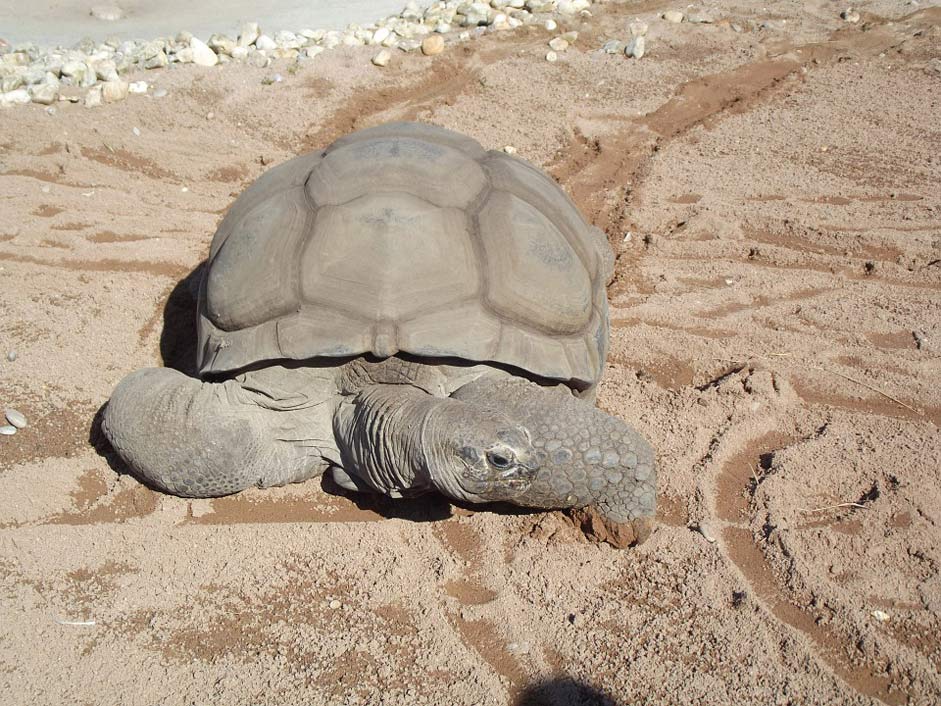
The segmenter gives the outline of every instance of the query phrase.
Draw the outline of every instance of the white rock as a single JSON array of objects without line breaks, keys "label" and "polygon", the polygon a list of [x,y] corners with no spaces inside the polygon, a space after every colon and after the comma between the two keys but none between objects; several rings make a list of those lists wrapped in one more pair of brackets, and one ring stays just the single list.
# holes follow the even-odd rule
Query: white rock
[{"label": "white rock", "polygon": [[123,11],[120,7],[113,5],[100,5],[92,7],[89,14],[97,19],[104,21],[116,21],[121,19],[125,16]]},{"label": "white rock", "polygon": [[101,85],[97,85],[90,88],[86,94],[84,103],[87,108],[96,107],[102,105],[102,89]]},{"label": "white rock", "polygon": [[503,151],[507,154],[511,155],[515,155],[517,152],[517,148],[511,145],[507,145],[503,147]]},{"label": "white rock", "polygon": [[0,102],[4,105],[29,104],[32,100],[29,91],[25,88],[20,88],[4,93],[0,97]]},{"label": "white rock", "polygon": [[551,19],[547,19],[544,24],[544,28],[548,31],[555,31],[558,26],[555,20]]},{"label": "white rock", "polygon": [[[871,614],[874,618],[880,622],[887,622],[890,618],[889,614],[881,610],[872,610]],[[10,422],[15,424],[11,419]]]},{"label": "white rock", "polygon": [[265,34],[260,34],[255,41],[255,47],[259,50],[272,50],[277,48],[277,44],[272,38]]},{"label": "white rock", "polygon": [[548,45],[549,45],[551,49],[557,52],[563,52],[567,50],[569,46],[569,42],[561,37],[556,37],[549,41]]},{"label": "white rock", "polygon": [[91,62],[90,66],[92,67],[98,79],[105,81],[111,81],[116,80],[119,78],[115,62],[109,59],[104,59]]},{"label": "white rock", "polygon": [[129,91],[129,84],[125,81],[118,79],[117,80],[107,81],[102,84],[102,97],[104,102],[108,103],[117,102],[126,99]]},{"label": "white rock", "polygon": [[625,54],[636,59],[642,58],[645,52],[645,36],[637,36],[632,38],[632,39],[625,48]]},{"label": "white rock", "polygon": [[0,435],[5,435],[10,436],[15,435],[17,431],[16,427],[9,425],[2,425],[0,428]]},{"label": "white rock", "polygon": [[389,28],[385,27],[381,27],[375,31],[370,39],[370,43],[375,44],[381,44],[391,36],[392,32]]},{"label": "white rock", "polygon": [[662,13],[662,18],[666,21],[672,23],[679,23],[683,22],[684,18],[684,14],[682,12],[674,10],[670,10]]},{"label": "white rock", "polygon": [[851,7],[843,11],[840,16],[845,21],[851,23],[858,23],[861,18],[860,14]]},{"label": "white rock", "polygon": [[697,529],[704,538],[710,543],[716,543],[717,540],[711,528],[708,524],[704,523],[700,523],[697,525]]},{"label": "white rock", "polygon": [[556,52],[551,50],[546,54],[545,59],[546,61],[552,63],[557,62],[558,56]]},{"label": "white rock", "polygon": [[617,39],[613,39],[608,41],[603,45],[602,50],[608,54],[618,54],[624,51],[625,47],[624,43]]},{"label": "white rock", "polygon": [[31,101],[43,105],[50,105],[55,102],[58,98],[60,88],[58,79],[53,81],[55,82],[50,81],[28,87]]},{"label": "white rock", "polygon": [[159,88],[155,90],[152,97],[159,99],[167,96],[168,93],[166,89]]},{"label": "white rock", "polygon": [[340,608],[342,604],[339,600],[334,599],[329,602],[329,607],[331,610],[335,610]]},{"label": "white rock", "polygon": [[246,22],[241,25],[237,42],[239,46],[246,48],[256,42],[260,35],[260,29],[258,23],[254,22]]},{"label": "white rock", "polygon": [[372,63],[377,66],[382,67],[387,66],[390,62],[392,57],[391,53],[388,49],[384,49],[371,58]]},{"label": "white rock", "polygon": [[27,427],[27,419],[22,413],[15,409],[11,408],[7,408],[4,412],[6,420],[12,425],[18,429],[22,429]]},{"label": "white rock", "polygon": [[210,36],[207,45],[218,55],[227,55],[231,56],[233,49],[238,46],[237,41],[226,35],[217,33]]},{"label": "white rock", "polygon": [[302,55],[309,59],[313,58],[324,52],[326,50],[321,46],[311,46],[306,48],[302,51]]},{"label": "white rock", "polygon": [[196,37],[191,37],[189,49],[190,48],[192,52],[192,59],[193,63],[202,66],[215,66],[218,62],[218,58],[214,51],[205,43]]},{"label": "white rock", "polygon": [[444,39],[440,34],[433,34],[424,38],[421,45],[421,49],[424,54],[430,56],[440,54],[444,49],[445,44]]},{"label": "white rock", "polygon": [[135,137],[140,137],[141,135],[141,130],[137,127],[136,126],[132,128],[132,135],[133,133]]},{"label": "white rock", "polygon": [[135,82],[131,82],[128,87],[129,93],[138,94],[145,94],[148,89],[148,83],[145,81],[137,81]]},{"label": "white rock", "polygon": [[175,58],[178,63],[193,63],[194,53],[192,47],[184,47],[175,53]]},{"label": "white rock", "polygon": [[686,21],[693,24],[712,24],[714,21],[711,15],[705,12],[691,12],[686,15]]},{"label": "white rock", "polygon": [[283,30],[276,33],[274,39],[275,42],[278,47],[284,49],[300,49],[301,43],[293,32]]},{"label": "white rock", "polygon": [[590,0],[560,0],[557,6],[557,10],[560,14],[567,15],[572,15],[577,14],[584,10],[587,10],[590,6]]}]

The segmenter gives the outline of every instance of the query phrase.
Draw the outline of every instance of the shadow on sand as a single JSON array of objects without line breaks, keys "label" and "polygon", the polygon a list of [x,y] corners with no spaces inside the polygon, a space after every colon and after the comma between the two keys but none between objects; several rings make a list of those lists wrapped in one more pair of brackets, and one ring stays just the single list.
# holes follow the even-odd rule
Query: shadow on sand
[{"label": "shadow on sand", "polygon": [[600,690],[584,682],[565,677],[557,677],[534,682],[526,686],[519,694],[512,706],[621,706],[612,697]]}]

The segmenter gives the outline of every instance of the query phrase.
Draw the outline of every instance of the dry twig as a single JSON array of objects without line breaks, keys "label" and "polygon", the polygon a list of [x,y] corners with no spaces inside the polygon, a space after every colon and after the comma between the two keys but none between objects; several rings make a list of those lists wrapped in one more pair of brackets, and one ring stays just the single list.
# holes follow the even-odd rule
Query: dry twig
[{"label": "dry twig", "polygon": [[798,511],[803,512],[818,512],[835,509],[846,507],[851,507],[861,509],[869,509],[867,506],[853,502],[846,502],[833,505],[810,509],[804,508],[797,508]]}]

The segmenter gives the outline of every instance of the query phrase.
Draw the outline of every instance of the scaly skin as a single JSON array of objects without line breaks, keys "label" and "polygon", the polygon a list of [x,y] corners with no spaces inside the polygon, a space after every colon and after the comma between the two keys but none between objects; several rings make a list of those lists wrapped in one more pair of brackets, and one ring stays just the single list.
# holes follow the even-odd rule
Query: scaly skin
[{"label": "scaly skin", "polygon": [[451,397],[501,410],[531,432],[534,447],[541,452],[539,472],[528,490],[512,499],[515,504],[543,508],[559,508],[596,506],[608,520],[618,523],[653,516],[656,508],[656,474],[654,453],[651,447],[635,430],[584,401],[576,398],[563,386],[547,388],[519,378],[491,376],[474,381],[455,392]]}]

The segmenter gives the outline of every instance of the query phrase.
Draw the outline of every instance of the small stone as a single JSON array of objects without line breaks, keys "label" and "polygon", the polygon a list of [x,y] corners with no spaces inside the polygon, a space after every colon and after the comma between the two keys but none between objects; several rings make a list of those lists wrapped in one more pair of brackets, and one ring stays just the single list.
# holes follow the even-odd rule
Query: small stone
[{"label": "small stone", "polygon": [[13,362],[16,361],[17,357],[17,352],[14,350],[10,350],[9,352],[8,350],[6,357],[9,362]]},{"label": "small stone", "polygon": [[102,103],[102,87],[100,85],[90,88],[86,94],[84,102],[85,106],[89,108],[100,106]]},{"label": "small stone", "polygon": [[545,21],[544,26],[546,30],[551,32],[556,30],[558,26],[555,20],[549,19]]},{"label": "small stone", "polygon": [[445,44],[444,39],[440,34],[432,34],[427,36],[422,40],[421,47],[422,53],[429,56],[440,54],[444,49]]},{"label": "small stone", "polygon": [[135,126],[135,127],[132,128],[132,132],[136,137],[140,137],[141,136],[141,132],[139,128]]},{"label": "small stone", "polygon": [[371,58],[372,63],[377,66],[382,67],[387,66],[391,60],[391,53],[386,49],[384,49]]},{"label": "small stone", "polygon": [[881,622],[885,622],[889,620],[890,616],[886,612],[877,609],[871,612],[872,617]]},{"label": "small stone", "polygon": [[264,34],[259,35],[255,41],[255,46],[258,50],[267,51],[277,48],[277,44],[272,38]]},{"label": "small stone", "polygon": [[517,152],[517,148],[511,145],[507,145],[503,147],[504,154],[505,153],[511,155],[515,155]]},{"label": "small stone", "polygon": [[6,420],[13,426],[18,429],[22,429],[27,427],[27,419],[22,413],[15,409],[11,408],[7,408],[4,412]]},{"label": "small stone", "polygon": [[283,30],[276,33],[274,39],[275,42],[278,47],[284,49],[300,49],[301,43],[293,32]]},{"label": "small stone", "polygon": [[168,94],[167,90],[162,88],[154,90],[153,97],[159,99],[167,96]]},{"label": "small stone", "polygon": [[551,49],[557,52],[564,52],[568,49],[569,45],[568,41],[561,37],[554,38],[548,43]]},{"label": "small stone", "polygon": [[548,51],[545,57],[546,62],[555,63],[558,59],[558,54],[554,51]]},{"label": "small stone", "polygon": [[210,36],[209,41],[205,44],[218,55],[227,55],[231,56],[232,51],[238,46],[236,41],[226,35],[217,33]]},{"label": "small stone", "polygon": [[313,58],[325,51],[323,47],[319,46],[311,46],[303,50],[301,55],[309,59]]},{"label": "small stone", "polygon": [[156,69],[165,67],[169,64],[169,59],[165,52],[160,51],[144,61],[142,65],[144,69]]},{"label": "small stone", "polygon": [[629,24],[629,29],[633,37],[644,36],[647,34],[649,27],[646,22],[636,21]]},{"label": "small stone", "polygon": [[15,435],[17,431],[16,427],[9,425],[0,426],[0,435],[6,435],[10,436]]},{"label": "small stone", "polygon": [[239,29],[238,41],[237,39],[238,46],[246,48],[256,42],[260,35],[260,29],[258,23],[254,22],[244,22]]},{"label": "small stone", "polygon": [[370,40],[370,44],[382,44],[386,40],[392,35],[392,31],[387,27],[379,27],[373,34]]},{"label": "small stone", "polygon": [[114,5],[100,5],[92,7],[89,14],[97,19],[110,22],[119,20],[123,18],[124,14],[123,10],[119,7]]},{"label": "small stone", "polygon": [[684,18],[684,14],[682,12],[674,10],[670,10],[662,13],[662,18],[666,21],[672,23],[679,23],[683,22]]},{"label": "small stone", "polygon": [[342,604],[339,600],[334,599],[330,601],[329,606],[330,609],[335,610],[340,608]]},{"label": "small stone", "polygon": [[248,47],[238,45],[238,46],[233,47],[229,55],[233,60],[244,60],[248,56],[249,52]]},{"label": "small stone", "polygon": [[35,85],[29,87],[29,95],[32,102],[44,105],[50,105],[58,99],[59,91],[59,80],[52,81]]},{"label": "small stone", "polygon": [[207,67],[216,65],[218,62],[218,58],[216,54],[206,43],[195,37],[190,39],[190,49],[192,50],[193,62],[194,64]]},{"label": "small stone", "polygon": [[625,48],[625,54],[636,59],[639,59],[643,57],[645,52],[645,36],[635,36],[628,44]]},{"label": "small stone", "polygon": [[130,82],[128,85],[128,89],[129,93],[138,94],[145,94],[148,89],[148,83],[145,81],[138,81],[134,82]]},{"label": "small stone", "polygon": [[851,7],[843,11],[840,16],[844,21],[851,23],[858,23],[861,18],[860,14]]},{"label": "small stone", "polygon": [[613,39],[608,41],[603,45],[602,49],[605,53],[612,54],[616,54],[621,53],[624,49],[624,44],[619,40]]},{"label": "small stone", "polygon": [[119,79],[115,80],[107,81],[102,84],[102,97],[105,103],[117,102],[126,99],[128,95],[130,87],[127,81]]},{"label": "small stone", "polygon": [[703,12],[690,12],[686,17],[687,22],[695,24],[712,24],[714,21],[713,17],[707,13]]},{"label": "small stone", "polygon": [[716,538],[711,529],[709,525],[705,523],[699,523],[696,528],[699,533],[705,538],[707,542],[712,543],[716,543]]}]

